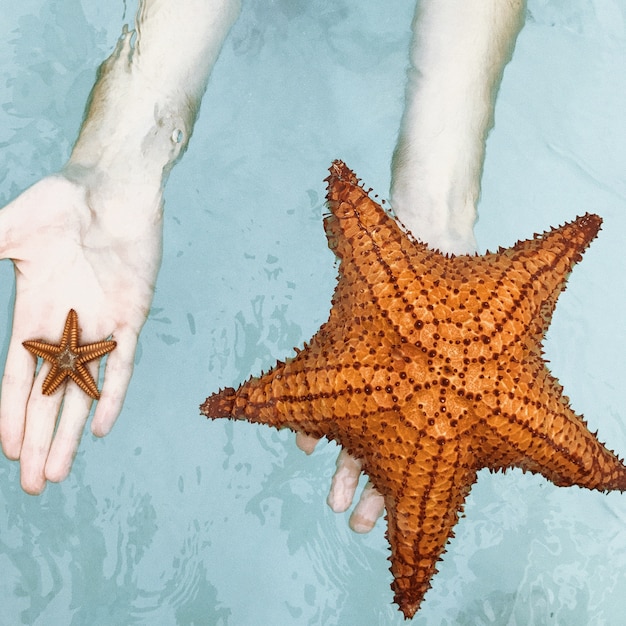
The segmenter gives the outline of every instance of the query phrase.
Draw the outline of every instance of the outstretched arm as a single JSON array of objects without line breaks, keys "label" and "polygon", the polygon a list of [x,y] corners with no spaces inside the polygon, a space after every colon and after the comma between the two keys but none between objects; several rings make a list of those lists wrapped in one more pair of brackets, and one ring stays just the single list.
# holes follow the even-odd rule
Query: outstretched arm
[{"label": "outstretched arm", "polygon": [[[400,220],[418,239],[443,252],[458,254],[476,252],[476,243],[473,230],[476,218],[487,135],[493,125],[495,101],[505,67],[511,58],[517,37],[524,23],[526,1],[521,0],[419,0],[415,13],[405,96],[405,107],[392,163],[391,204]],[[337,468],[328,502],[334,511],[344,511],[350,506],[360,474],[360,464],[343,452],[337,460]],[[383,512],[383,497],[368,483],[350,519],[350,526],[357,532],[368,532]]]},{"label": "outstretched arm", "polygon": [[506,64],[510,61],[517,37],[524,23],[526,0],[421,0],[417,5],[412,26],[413,34],[405,95],[405,106],[392,164],[391,203],[397,216],[418,238],[443,252],[459,254],[476,252],[473,229],[476,218],[487,135],[493,126],[495,101]]},{"label": "outstretched arm", "polygon": [[[137,339],[150,307],[161,256],[162,189],[169,171],[189,141],[206,83],[227,33],[239,14],[240,0],[143,0],[140,5],[135,32],[124,32],[112,55],[102,64],[75,147],[63,171],[40,181],[0,211],[0,256],[14,261],[16,277],[16,297],[12,332],[2,384],[0,408],[0,437],[5,455],[21,462],[21,484],[28,493],[40,493],[48,480],[63,480],[69,473],[92,401],[72,384],[50,396],[42,395],[41,384],[49,366],[35,376],[35,359],[22,347],[23,340],[34,339],[56,342],[69,309],[75,308],[82,324],[81,342],[88,343],[112,335],[118,345],[108,358],[101,395],[91,427],[96,436],[110,431],[121,409],[132,372]],[[91,372],[97,380],[97,364],[91,363]]]}]

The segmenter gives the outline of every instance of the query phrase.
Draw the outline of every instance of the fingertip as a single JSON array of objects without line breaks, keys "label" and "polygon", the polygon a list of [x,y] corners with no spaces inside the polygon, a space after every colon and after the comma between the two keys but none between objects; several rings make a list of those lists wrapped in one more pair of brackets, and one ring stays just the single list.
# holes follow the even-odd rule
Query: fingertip
[{"label": "fingertip", "polygon": [[28,494],[34,496],[41,495],[46,487],[46,480],[42,473],[32,473],[26,470],[26,472],[22,466],[20,480],[23,491]]},{"label": "fingertip", "polygon": [[308,455],[312,454],[316,446],[320,439],[306,434],[302,432],[296,432],[296,445],[304,452]]},{"label": "fingertip", "polygon": [[5,411],[0,410],[0,442],[3,454],[9,459],[16,462],[20,457],[24,435],[24,420],[16,422],[6,415]]},{"label": "fingertip", "polygon": [[21,451],[22,443],[22,438],[11,438],[7,435],[3,435],[1,440],[3,454],[4,454],[6,458],[12,461],[16,461],[19,460]]},{"label": "fingertip", "polygon": [[369,532],[374,528],[376,520],[372,521],[372,520],[357,514],[353,513],[350,517],[349,521],[349,525],[351,530],[359,534],[365,534]]},{"label": "fingertip", "polygon": [[342,449],[338,456],[336,463],[336,470],[332,480],[331,487],[327,499],[328,506],[336,513],[343,513],[351,506],[359,481],[361,469],[361,462]]},{"label": "fingertip", "polygon": [[46,463],[45,472],[45,480],[55,483],[59,483],[63,481],[68,477],[71,470],[72,463],[55,461],[54,457]]},{"label": "fingertip", "polygon": [[355,532],[362,534],[370,532],[374,527],[377,521],[383,513],[384,509],[384,498],[376,489],[372,483],[368,482],[361,495],[360,499],[350,517],[349,524],[350,528]]},{"label": "fingertip", "polygon": [[333,477],[330,489],[326,500],[327,504],[334,513],[343,513],[351,506],[358,483],[358,474],[355,481],[348,477],[348,480],[342,479],[338,472]]},{"label": "fingertip", "polygon": [[330,509],[335,513],[343,513],[352,505],[353,495],[344,493],[344,492],[339,493],[335,488],[332,487],[327,497],[326,502]]},{"label": "fingertip", "polygon": [[102,398],[97,406],[91,425],[91,431],[94,436],[101,438],[109,434],[117,420],[119,412],[115,407],[106,402],[102,403]]},{"label": "fingertip", "polygon": [[107,424],[102,423],[93,421],[91,425],[91,431],[93,435],[99,438],[102,438],[108,435],[112,429],[112,425],[110,426]]}]

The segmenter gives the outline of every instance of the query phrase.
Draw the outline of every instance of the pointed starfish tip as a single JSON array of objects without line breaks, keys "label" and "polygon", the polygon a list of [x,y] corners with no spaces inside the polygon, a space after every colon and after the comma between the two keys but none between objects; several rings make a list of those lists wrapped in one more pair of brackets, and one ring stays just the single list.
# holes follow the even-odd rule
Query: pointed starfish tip
[{"label": "pointed starfish tip", "polygon": [[233,412],[236,395],[236,390],[231,387],[227,387],[208,397],[200,408],[201,413],[210,419],[215,419],[225,417],[231,417]]}]

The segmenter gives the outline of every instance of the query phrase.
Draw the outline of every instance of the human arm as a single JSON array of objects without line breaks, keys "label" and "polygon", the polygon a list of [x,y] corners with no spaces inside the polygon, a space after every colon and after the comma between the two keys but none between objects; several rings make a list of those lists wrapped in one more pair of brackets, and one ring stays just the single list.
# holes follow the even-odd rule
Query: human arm
[{"label": "human arm", "polygon": [[423,0],[417,3],[413,21],[403,116],[392,162],[391,203],[397,216],[420,240],[443,252],[459,254],[476,252],[476,244],[473,229],[476,218],[488,132],[493,128],[496,97],[506,65],[510,61],[518,35],[524,23],[527,0]]},{"label": "human arm", "polygon": [[[526,0],[419,0],[413,20],[403,115],[392,162],[391,204],[397,217],[418,239],[443,252],[457,254],[477,252],[474,232],[487,137],[493,125],[496,97],[506,64],[510,61],[517,37],[524,23]],[[328,502],[335,512],[346,510],[351,503],[361,470],[359,462],[342,453],[337,460],[337,468]],[[369,532],[384,510],[383,498],[369,482],[351,516],[350,525],[356,532]]]},{"label": "human arm", "polygon": [[[166,0],[146,0],[140,4],[136,32],[124,32],[111,56],[101,65],[80,133],[67,165],[58,174],[44,178],[0,211],[0,257],[13,259],[16,276],[16,292],[12,331],[2,383],[0,403],[0,438],[5,455],[20,460],[22,487],[33,495],[43,490],[47,480],[60,481],[69,473],[92,402],[71,384],[48,397],[41,393],[42,372],[35,379],[35,360],[21,345],[25,339],[55,339],[70,308],[78,310],[82,328],[82,341],[89,342],[112,336],[119,345],[108,357],[102,391],[90,428],[99,437],[110,431],[121,409],[132,372],[137,338],[148,313],[161,257],[162,192],[168,173],[188,143],[207,80],[228,31],[240,11],[239,0],[185,0],[184,5]],[[90,371],[97,378],[97,363],[90,363]]]}]

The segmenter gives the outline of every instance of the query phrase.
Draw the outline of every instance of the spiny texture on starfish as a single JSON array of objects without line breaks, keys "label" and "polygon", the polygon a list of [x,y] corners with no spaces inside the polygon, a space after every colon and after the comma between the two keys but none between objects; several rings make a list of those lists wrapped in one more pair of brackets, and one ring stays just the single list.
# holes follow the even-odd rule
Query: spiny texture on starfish
[{"label": "spiny texture on starfish", "polygon": [[516,467],[541,474],[559,486],[577,485],[598,490],[626,490],[626,467],[589,432],[582,418],[574,413],[557,380],[551,376],[542,357],[542,340],[567,277],[600,227],[601,218],[590,214],[534,238],[487,255],[447,257],[414,240],[365,192],[352,172],[340,161],[330,168],[328,202],[331,213],[324,221],[330,247],[340,259],[339,276],[329,318],[305,349],[261,377],[248,380],[236,391],[230,387],[208,398],[200,409],[207,417],[231,417],[331,438],[364,463],[362,467],[385,500],[395,600],[407,618],[417,611],[479,469],[503,470]]},{"label": "spiny texture on starfish", "polygon": [[42,392],[46,395],[51,395],[67,378],[71,378],[87,395],[97,400],[100,396],[96,383],[84,364],[99,358],[112,351],[117,345],[115,341],[105,340],[80,346],[78,345],[79,339],[78,317],[75,310],[71,309],[68,314],[60,343],[56,345],[36,340],[23,341],[23,346],[31,353],[53,364],[42,386]]}]

